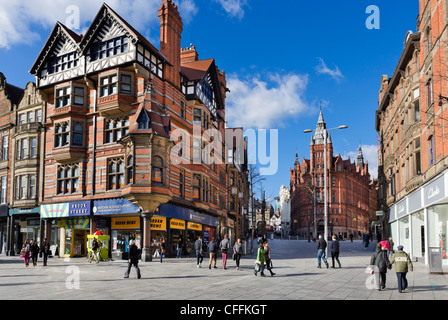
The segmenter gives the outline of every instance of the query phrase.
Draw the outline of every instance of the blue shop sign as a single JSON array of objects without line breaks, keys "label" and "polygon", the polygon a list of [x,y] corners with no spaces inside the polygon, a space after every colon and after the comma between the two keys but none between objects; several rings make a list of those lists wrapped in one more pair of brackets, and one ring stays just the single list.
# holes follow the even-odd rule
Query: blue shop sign
[{"label": "blue shop sign", "polygon": [[93,211],[94,215],[107,215],[120,214],[137,213],[141,212],[140,208],[124,198],[118,198],[114,199],[94,200],[93,203]]},{"label": "blue shop sign", "polygon": [[90,201],[85,201],[83,202],[73,202],[69,203],[69,216],[89,216],[91,213]]},{"label": "blue shop sign", "polygon": [[40,207],[36,207],[34,208],[26,208],[14,209],[10,209],[9,212],[11,215],[18,214],[34,214],[32,213],[40,214]]},{"label": "blue shop sign", "polygon": [[161,204],[158,209],[159,209],[157,214],[166,217],[176,218],[181,220],[185,220],[202,224],[216,227],[218,224],[218,219],[215,217],[200,213],[191,209],[181,207],[169,204]]}]

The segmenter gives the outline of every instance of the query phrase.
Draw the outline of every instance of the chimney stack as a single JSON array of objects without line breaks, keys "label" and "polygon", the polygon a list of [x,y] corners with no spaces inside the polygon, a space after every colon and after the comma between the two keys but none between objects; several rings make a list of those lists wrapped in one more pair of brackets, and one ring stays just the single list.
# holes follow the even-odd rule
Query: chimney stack
[{"label": "chimney stack", "polygon": [[181,54],[181,35],[183,28],[183,24],[177,6],[170,0],[163,0],[158,12],[159,12],[160,28],[160,48],[161,52],[168,60],[171,65],[166,64],[164,72],[166,79],[178,88],[180,88]]}]

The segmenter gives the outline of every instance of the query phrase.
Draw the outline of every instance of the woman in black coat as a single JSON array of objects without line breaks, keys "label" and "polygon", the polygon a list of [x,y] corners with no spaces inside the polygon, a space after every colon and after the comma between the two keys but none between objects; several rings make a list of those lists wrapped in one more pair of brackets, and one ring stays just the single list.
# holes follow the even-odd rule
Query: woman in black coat
[{"label": "woman in black coat", "polygon": [[137,246],[135,244],[134,240],[130,240],[129,246],[128,259],[128,267],[126,272],[124,278],[129,278],[129,276],[130,270],[132,265],[134,265],[136,269],[137,277],[139,280],[141,277],[140,270],[138,266],[138,262],[139,250]]},{"label": "woman in black coat", "polygon": [[331,250],[332,264],[332,268],[335,268],[335,258],[339,266],[339,268],[341,268],[341,264],[339,260],[339,242],[336,235],[333,235],[332,237]]},{"label": "woman in black coat", "polygon": [[387,249],[386,247],[378,247],[378,244],[375,252],[372,256],[371,259],[370,264],[378,267],[378,271],[380,276],[380,281],[379,290],[381,290],[385,288],[386,278],[387,269],[391,267],[390,263],[388,258]]}]

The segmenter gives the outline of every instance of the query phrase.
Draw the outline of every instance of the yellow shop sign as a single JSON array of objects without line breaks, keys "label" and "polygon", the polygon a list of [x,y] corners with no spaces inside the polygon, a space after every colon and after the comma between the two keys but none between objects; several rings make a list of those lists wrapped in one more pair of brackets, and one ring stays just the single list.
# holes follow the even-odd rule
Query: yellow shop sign
[{"label": "yellow shop sign", "polygon": [[155,216],[151,218],[151,230],[161,230],[166,231],[166,218],[162,217],[159,217]]},{"label": "yellow shop sign", "polygon": [[202,225],[197,223],[192,222],[188,222],[187,227],[189,229],[193,230],[202,231]]},{"label": "yellow shop sign", "polygon": [[111,228],[114,229],[139,229],[140,227],[140,217],[127,217],[123,218],[112,218],[111,221]]},{"label": "yellow shop sign", "polygon": [[178,229],[185,230],[185,227],[186,225],[184,220],[172,219],[170,221],[170,228],[173,229]]}]

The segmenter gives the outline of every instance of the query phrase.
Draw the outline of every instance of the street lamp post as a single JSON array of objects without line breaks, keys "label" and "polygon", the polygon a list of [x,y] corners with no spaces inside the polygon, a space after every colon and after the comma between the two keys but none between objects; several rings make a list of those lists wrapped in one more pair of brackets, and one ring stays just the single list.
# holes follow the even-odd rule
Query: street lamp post
[{"label": "street lamp post", "polygon": [[[325,241],[328,241],[328,218],[327,197],[327,131],[338,129],[345,129],[349,127],[346,125],[341,125],[341,126],[329,129],[323,128],[324,150],[324,237]],[[306,129],[303,133],[309,133],[315,131],[311,129]],[[327,247],[325,250],[325,254],[327,257]],[[317,223],[317,221],[314,222]]]}]

